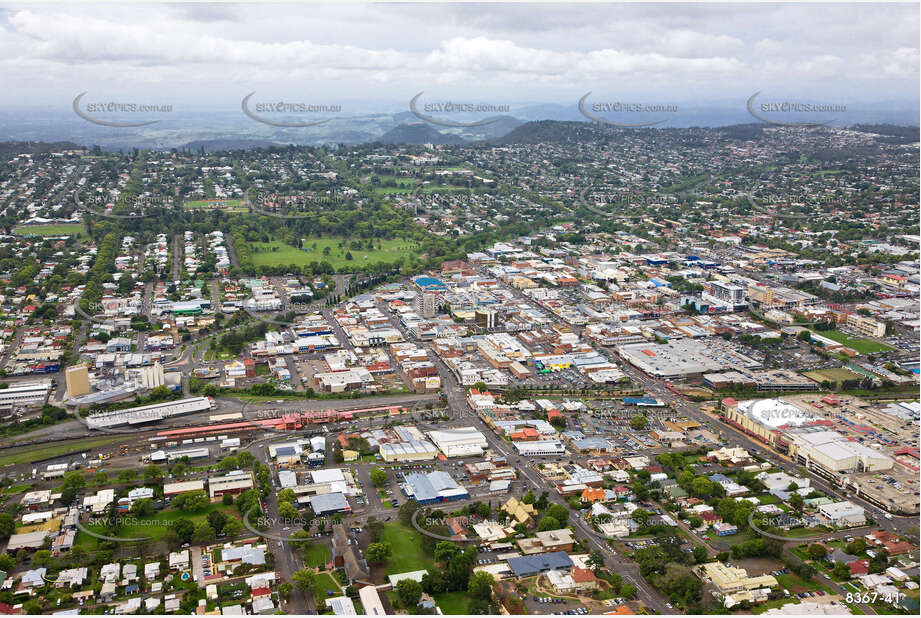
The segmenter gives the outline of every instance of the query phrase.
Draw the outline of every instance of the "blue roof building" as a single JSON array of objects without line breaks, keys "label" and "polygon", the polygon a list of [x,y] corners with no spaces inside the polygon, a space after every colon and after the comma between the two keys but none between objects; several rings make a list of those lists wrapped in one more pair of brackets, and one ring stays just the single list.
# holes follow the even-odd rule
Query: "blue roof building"
[{"label": "blue roof building", "polygon": [[552,570],[569,570],[573,566],[573,562],[567,553],[563,551],[521,556],[507,559],[508,565],[516,577],[527,577],[543,573]]}]

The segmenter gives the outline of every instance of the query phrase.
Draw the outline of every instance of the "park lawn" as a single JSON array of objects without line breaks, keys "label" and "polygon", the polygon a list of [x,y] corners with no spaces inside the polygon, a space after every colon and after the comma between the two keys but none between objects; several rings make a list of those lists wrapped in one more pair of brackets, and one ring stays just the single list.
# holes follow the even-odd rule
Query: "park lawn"
[{"label": "park lawn", "polygon": [[794,597],[784,598],[771,600],[758,605],[751,610],[752,614],[761,614],[771,609],[780,607],[789,604],[799,604],[800,600]]},{"label": "park lawn", "polygon": [[816,334],[835,341],[853,349],[862,354],[871,354],[884,351],[891,350],[891,347],[871,339],[857,337],[853,337],[841,331],[836,330],[832,331],[812,331]]},{"label": "park lawn", "polygon": [[86,228],[83,224],[58,224],[28,225],[20,226],[12,230],[14,234],[22,236],[30,235],[47,236],[71,235],[84,232]]},{"label": "park lawn", "polygon": [[[353,250],[348,248],[349,241],[338,237],[311,237],[304,240],[304,251],[278,241],[249,243],[254,265],[279,266],[295,265],[302,267],[314,262],[328,261],[336,270],[372,264],[396,262],[399,258],[409,258],[415,254],[418,247],[416,243],[402,239],[374,239],[375,249],[362,248]],[[353,256],[352,260],[345,259],[348,252]],[[325,256],[324,251],[328,246],[329,254]],[[340,248],[339,243],[344,241],[344,246]]]},{"label": "park lawn", "polygon": [[798,528],[793,528],[789,530],[783,530],[782,534],[786,536],[796,538],[818,536],[828,532],[828,528],[806,528],[800,527]]},{"label": "park lawn", "polygon": [[241,199],[216,199],[194,200],[190,200],[183,203],[183,207],[190,209],[208,209],[231,210],[237,210],[244,211],[243,202]]},{"label": "park lawn", "polygon": [[397,522],[390,522],[385,524],[381,540],[391,544],[392,550],[387,566],[388,572],[393,573],[403,573],[413,571],[430,569],[434,570],[435,566],[434,559],[424,552],[421,533],[410,527]]},{"label": "park lawn", "polygon": [[[315,591],[316,589],[315,599],[319,605],[325,606],[325,599],[341,595],[341,586],[329,572],[322,572],[317,574]],[[328,595],[327,592],[329,590],[335,591],[333,595]]]},{"label": "park lawn", "polygon": [[304,548],[303,553],[304,562],[306,566],[324,567],[331,559],[331,553],[328,546],[324,543],[317,543],[308,545]]},{"label": "park lawn", "polygon": [[832,593],[832,590],[823,584],[812,580],[805,580],[792,572],[775,576],[781,587],[785,588],[793,594],[801,592],[817,590],[823,590],[827,593]]},{"label": "park lawn", "polygon": [[[207,518],[212,511],[223,511],[229,517],[235,517],[239,519],[237,511],[218,502],[210,504],[207,508],[199,512],[191,513],[173,509],[169,509],[158,512],[149,517],[137,518],[137,523],[122,525],[115,536],[122,538],[140,538],[147,537],[150,542],[162,541],[168,529],[179,519],[187,519],[196,525]],[[101,523],[97,525],[84,525],[88,529],[104,535],[104,527]],[[85,535],[96,542],[96,537]],[[127,512],[123,517],[132,517]]]},{"label": "park lawn", "polygon": [[446,592],[433,595],[434,600],[444,615],[469,615],[469,596],[466,591],[458,591],[456,592]]},{"label": "park lawn", "polygon": [[79,452],[105,446],[115,442],[123,441],[123,438],[114,437],[106,438],[92,438],[67,442],[51,446],[39,445],[9,449],[6,454],[0,456],[0,466],[19,464],[26,464],[41,460]]}]

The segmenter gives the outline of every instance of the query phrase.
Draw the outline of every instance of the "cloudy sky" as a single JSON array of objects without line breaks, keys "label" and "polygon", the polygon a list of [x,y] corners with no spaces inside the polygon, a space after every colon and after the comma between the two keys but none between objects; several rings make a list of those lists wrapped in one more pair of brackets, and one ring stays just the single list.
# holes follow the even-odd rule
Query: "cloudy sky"
[{"label": "cloudy sky", "polygon": [[327,4],[77,3],[0,3],[0,107],[46,106],[67,108],[76,94],[86,91],[101,98],[132,97],[138,101],[233,108],[247,92],[294,101],[347,104],[357,111],[369,111],[376,106],[401,105],[420,90],[435,96],[515,104],[543,102],[570,103],[591,90],[599,96],[626,97],[664,103],[743,100],[757,90],[847,103],[900,102],[916,107],[919,89],[919,6],[915,4],[503,4]]}]

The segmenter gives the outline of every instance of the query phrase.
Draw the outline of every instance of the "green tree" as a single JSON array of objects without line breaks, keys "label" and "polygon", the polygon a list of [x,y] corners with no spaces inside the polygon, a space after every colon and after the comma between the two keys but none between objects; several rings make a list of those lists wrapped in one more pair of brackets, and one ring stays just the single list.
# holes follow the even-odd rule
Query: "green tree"
[{"label": "green tree", "polygon": [[194,543],[203,544],[210,543],[214,541],[216,534],[214,528],[206,521],[201,521],[194,527],[194,531],[192,536],[192,540]]},{"label": "green tree", "polygon": [[560,523],[557,519],[549,515],[545,515],[540,521],[538,525],[538,531],[542,532],[546,531],[557,530],[560,528]]},{"label": "green tree", "polygon": [[421,584],[413,579],[403,579],[396,585],[396,592],[401,604],[402,608],[412,611],[418,604],[423,592]]},{"label": "green tree", "polygon": [[492,588],[495,582],[494,577],[490,574],[486,572],[478,572],[470,575],[467,591],[469,596],[473,599],[489,602],[492,598]]},{"label": "green tree", "polygon": [[708,556],[707,551],[705,547],[701,545],[696,545],[693,550],[693,556],[696,563],[700,564],[706,561]]},{"label": "green tree", "polygon": [[293,572],[291,577],[293,585],[305,594],[312,593],[316,580],[316,573],[311,569],[303,569]]},{"label": "green tree", "polygon": [[835,564],[832,571],[835,578],[839,580],[843,580],[850,579],[851,575],[850,567],[846,564],[840,562]]},{"label": "green tree", "polygon": [[386,484],[388,480],[388,475],[383,469],[379,468],[374,468],[370,470],[369,475],[372,482],[375,486],[380,487]]},{"label": "green tree", "polygon": [[643,415],[636,415],[631,418],[630,423],[631,428],[638,431],[645,429],[648,423],[647,418]]},{"label": "green tree", "polygon": [[604,569],[605,565],[604,557],[601,551],[597,550],[593,550],[586,559],[586,565],[597,575]]},{"label": "green tree", "polygon": [[369,544],[365,552],[365,556],[369,563],[378,564],[383,564],[388,560],[392,552],[392,547],[389,542],[378,542]]},{"label": "green tree", "polygon": [[16,520],[10,513],[0,513],[0,539],[6,539],[14,533],[16,528]]},{"label": "green tree", "polygon": [[809,545],[807,552],[810,557],[811,558],[816,561],[824,560],[828,553],[828,549],[823,545],[815,543]]},{"label": "green tree", "polygon": [[155,511],[152,500],[149,498],[142,498],[134,501],[130,508],[130,512],[140,517],[145,517],[153,515]]},{"label": "green tree", "polygon": [[224,523],[221,531],[226,537],[231,539],[239,535],[244,529],[242,522],[234,517],[227,517]]}]

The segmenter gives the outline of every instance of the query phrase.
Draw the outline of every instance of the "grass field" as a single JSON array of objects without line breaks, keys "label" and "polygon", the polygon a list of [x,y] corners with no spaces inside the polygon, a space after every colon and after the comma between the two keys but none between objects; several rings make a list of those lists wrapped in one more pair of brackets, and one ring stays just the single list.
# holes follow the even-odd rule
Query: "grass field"
[{"label": "grass field", "polygon": [[769,610],[769,609],[778,608],[784,605],[791,604],[799,604],[800,600],[794,597],[789,598],[775,599],[758,605],[751,610],[753,614],[761,614]]},{"label": "grass field", "polygon": [[[318,605],[325,606],[325,599],[341,595],[341,587],[332,575],[327,572],[320,572],[316,578],[316,588],[319,592],[316,594],[315,599],[318,603]],[[334,592],[332,595],[327,594],[328,589]]]},{"label": "grass field", "polygon": [[[256,266],[265,265],[269,266],[290,265],[305,266],[312,262],[327,261],[337,269],[377,263],[391,263],[401,258],[410,257],[416,252],[417,244],[405,240],[389,239],[377,239],[373,242],[376,247],[372,250],[365,248],[352,250],[348,248],[348,241],[337,237],[309,238],[304,242],[304,251],[278,241],[265,243],[259,242],[250,243],[253,262]],[[353,259],[349,261],[346,256],[350,251]],[[328,255],[323,253],[326,248],[330,248]],[[343,242],[343,247],[339,247],[339,242]]]},{"label": "grass field", "polygon": [[8,488],[0,489],[0,493],[7,495],[13,495],[17,494],[22,493],[29,490],[32,486],[32,484],[14,484]]},{"label": "grass field", "polygon": [[831,368],[827,369],[823,369],[806,372],[803,375],[820,383],[824,381],[841,382],[848,380],[860,379],[861,376],[849,370],[841,368]]},{"label": "grass field", "polygon": [[205,200],[188,200],[183,203],[184,207],[190,209],[216,209],[228,211],[238,210],[242,212],[246,210],[241,199],[207,199]]},{"label": "grass field", "polygon": [[871,354],[891,350],[891,347],[877,341],[869,339],[851,336],[843,332],[835,330],[836,331],[811,331],[816,334],[827,338],[851,348],[861,354]]},{"label": "grass field", "polygon": [[385,525],[381,540],[390,543],[392,548],[391,556],[387,565],[388,572],[401,573],[426,569],[435,569],[435,564],[433,558],[425,553],[422,546],[422,535],[417,531],[398,522],[390,522]]},{"label": "grass field", "polygon": [[[198,513],[191,513],[170,509],[165,510],[148,517],[137,518],[137,523],[121,525],[115,537],[124,538],[149,538],[151,542],[161,541],[175,522],[180,519],[187,519],[196,524],[206,519],[209,513],[216,511],[223,511],[227,516],[239,519],[237,511],[220,503],[214,503]],[[74,543],[86,549],[94,549],[100,540],[79,530]],[[87,529],[100,534],[106,534],[104,524],[83,524]],[[132,517],[129,513],[123,517]]]},{"label": "grass field", "polygon": [[30,463],[48,458],[55,457],[72,453],[76,454],[82,451],[97,448],[124,440],[118,437],[109,437],[107,438],[90,438],[82,440],[70,441],[52,446],[38,445],[8,449],[0,458],[0,466]]},{"label": "grass field", "polygon": [[85,227],[81,224],[47,224],[45,225],[30,225],[17,227],[13,231],[14,234],[25,236],[26,235],[51,236],[70,235],[80,233],[85,231]]},{"label": "grass field", "polygon": [[444,615],[469,615],[469,595],[462,590],[457,592],[451,592],[439,593],[432,596]]},{"label": "grass field", "polygon": [[315,543],[307,546],[304,550],[303,556],[305,565],[310,566],[324,567],[331,559],[331,553],[329,547],[324,543]]},{"label": "grass field", "polygon": [[779,585],[788,590],[793,594],[813,590],[823,590],[829,593],[833,592],[830,588],[813,580],[806,581],[793,573],[788,573],[776,576]]}]

